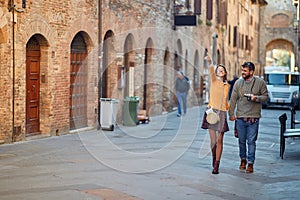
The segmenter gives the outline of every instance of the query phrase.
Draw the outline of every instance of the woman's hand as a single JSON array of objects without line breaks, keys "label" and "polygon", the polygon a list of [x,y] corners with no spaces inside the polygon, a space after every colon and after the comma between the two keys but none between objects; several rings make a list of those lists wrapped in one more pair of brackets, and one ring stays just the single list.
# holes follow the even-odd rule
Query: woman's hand
[{"label": "woman's hand", "polygon": [[232,116],[230,117],[229,118],[230,121],[234,121],[238,118],[236,116]]},{"label": "woman's hand", "polygon": [[203,59],[207,60],[208,64],[211,65],[212,63],[212,59],[208,56],[207,56]]}]

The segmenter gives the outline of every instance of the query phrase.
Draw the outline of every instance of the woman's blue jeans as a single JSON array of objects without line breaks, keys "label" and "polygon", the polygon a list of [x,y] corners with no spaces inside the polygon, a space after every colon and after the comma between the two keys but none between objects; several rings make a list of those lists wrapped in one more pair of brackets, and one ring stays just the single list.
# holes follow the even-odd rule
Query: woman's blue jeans
[{"label": "woman's blue jeans", "polygon": [[239,144],[239,155],[241,159],[247,159],[248,163],[252,163],[253,164],[255,160],[256,142],[258,134],[259,124],[259,119],[257,119],[257,121],[253,123],[250,121],[245,121],[241,118],[238,118],[236,123],[236,127],[238,132]]}]

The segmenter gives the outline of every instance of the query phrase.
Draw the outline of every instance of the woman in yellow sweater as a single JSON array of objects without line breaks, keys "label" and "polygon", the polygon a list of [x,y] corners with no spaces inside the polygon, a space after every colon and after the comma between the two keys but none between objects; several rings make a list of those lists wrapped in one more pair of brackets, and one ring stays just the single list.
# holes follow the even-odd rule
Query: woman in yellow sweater
[{"label": "woman in yellow sweater", "polygon": [[227,119],[227,110],[229,109],[228,98],[228,94],[229,86],[227,82],[227,71],[225,66],[219,64],[215,67],[211,63],[210,57],[205,58],[210,66],[209,68],[211,84],[210,85],[210,95],[209,99],[208,108],[213,108],[214,112],[216,112],[219,116],[219,121],[215,124],[209,124],[206,119],[207,114],[205,112],[202,124],[202,129],[208,129],[210,135],[211,145],[212,159],[212,163],[213,169],[212,174],[219,174],[219,166],[223,148],[223,137],[225,132],[229,131]]}]

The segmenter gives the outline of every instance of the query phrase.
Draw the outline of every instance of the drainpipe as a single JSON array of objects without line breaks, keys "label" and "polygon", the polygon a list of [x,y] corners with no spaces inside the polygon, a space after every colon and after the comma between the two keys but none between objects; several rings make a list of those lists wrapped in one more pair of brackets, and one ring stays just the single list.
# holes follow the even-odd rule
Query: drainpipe
[{"label": "drainpipe", "polygon": [[102,95],[102,81],[101,74],[102,76],[101,60],[103,60],[99,58],[101,58],[102,44],[102,0],[99,0],[98,7],[98,125],[97,129],[100,129],[100,99]]},{"label": "drainpipe", "polygon": [[[9,5],[8,7],[8,11],[11,12],[12,12],[12,136],[11,140],[12,144],[14,142],[15,132],[15,122],[14,124],[15,118],[15,11],[19,13],[25,12],[24,11],[23,9],[18,11],[15,7],[14,0],[11,0]],[[26,0],[23,0],[22,3],[22,8],[26,8]]]},{"label": "drainpipe", "polygon": [[[266,65],[266,61],[261,61],[260,53],[261,47],[260,49],[261,45],[260,44],[262,24],[261,21],[262,23],[264,19],[264,15],[262,13],[262,6],[264,6],[267,4],[263,4],[261,5],[258,1],[259,5],[258,3],[259,9],[259,28],[258,33],[259,31],[258,42],[258,49],[257,54],[258,52],[257,58],[258,56],[258,62],[260,65],[260,70],[259,75],[262,76],[264,75],[264,67],[266,66],[262,66],[262,64]],[[265,54],[267,53],[264,50]]]},{"label": "drainpipe", "polygon": [[[298,70],[298,65],[299,49],[299,19],[298,8],[298,4],[293,3],[295,4],[294,5],[296,9],[296,26],[294,30],[295,30],[296,38],[296,45],[297,43],[296,47],[295,56],[295,61],[294,66],[291,66],[291,70],[292,68],[294,72],[297,67],[297,72]],[[294,17],[295,19],[295,16]],[[295,51],[295,48],[294,49]]]},{"label": "drainpipe", "polygon": [[263,23],[260,23],[262,19],[260,18],[262,18],[261,13],[261,9],[260,4],[258,9],[259,15],[259,20],[258,25],[259,23],[258,38],[258,45],[257,56],[258,62],[260,66],[259,76],[261,77],[262,75],[262,73],[264,66],[262,66],[262,63],[260,59],[260,45],[261,29],[261,24]]},{"label": "drainpipe", "polygon": [[15,112],[15,79],[15,27],[14,23],[15,19],[14,15],[15,13],[15,9],[14,0],[11,0],[12,14],[12,50],[13,64],[12,62],[13,68],[13,79],[12,96],[12,140],[11,140],[13,144],[14,140],[15,132],[14,126]]},{"label": "drainpipe", "polygon": [[237,49],[236,56],[237,54],[237,67],[235,69],[235,74],[238,74],[240,64],[238,63],[240,63],[239,56],[239,46],[240,32],[239,33],[240,29],[240,20],[239,22],[240,18],[239,11],[240,11],[239,9],[240,5],[240,1],[237,5],[237,20],[238,18],[237,27],[237,41],[236,45]]},{"label": "drainpipe", "polygon": [[173,29],[175,32],[176,28],[175,22],[176,8],[176,4],[175,0],[173,0]]},{"label": "drainpipe", "polygon": [[11,0],[9,4],[8,5],[8,11],[11,12],[12,12],[12,134],[11,141],[13,144],[14,140],[15,132],[14,128],[15,114],[15,28],[14,24],[15,18],[15,7],[14,0]]}]

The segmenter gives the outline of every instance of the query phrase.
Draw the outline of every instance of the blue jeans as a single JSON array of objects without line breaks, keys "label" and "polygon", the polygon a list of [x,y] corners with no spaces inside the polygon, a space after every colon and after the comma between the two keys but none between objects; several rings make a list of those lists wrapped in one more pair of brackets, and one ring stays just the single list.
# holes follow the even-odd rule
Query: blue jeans
[{"label": "blue jeans", "polygon": [[[239,142],[239,155],[241,159],[247,159],[249,164],[253,164],[255,160],[256,142],[258,133],[259,125],[259,118],[256,122],[252,123],[251,121],[244,121],[243,119],[239,118],[238,118],[236,122],[236,126],[238,134]],[[248,153],[247,150],[247,146],[248,148]]]},{"label": "blue jeans", "polygon": [[186,92],[179,92],[177,91],[176,93],[178,105],[178,114],[180,114],[181,116],[182,112],[181,106],[182,106],[184,114],[186,114],[187,106],[187,96]]}]

